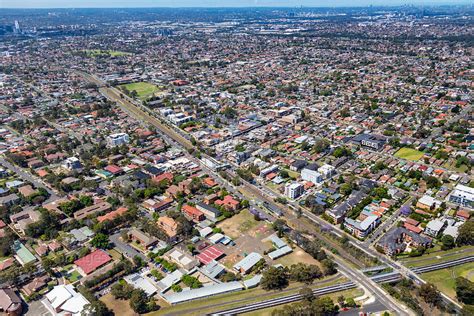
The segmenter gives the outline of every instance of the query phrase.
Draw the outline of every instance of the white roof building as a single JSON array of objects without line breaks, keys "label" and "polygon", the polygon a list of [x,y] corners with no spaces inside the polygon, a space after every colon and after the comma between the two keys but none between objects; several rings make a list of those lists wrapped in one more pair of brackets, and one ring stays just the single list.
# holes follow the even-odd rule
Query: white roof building
[{"label": "white roof building", "polygon": [[77,316],[81,315],[83,309],[85,305],[89,304],[89,301],[81,294],[75,291],[73,285],[69,284],[67,285],[59,285],[54,287],[50,292],[45,295],[46,299],[43,300],[43,303],[53,315],[70,315]]},{"label": "white roof building", "polygon": [[206,286],[197,289],[189,290],[184,290],[180,292],[165,296],[164,295],[164,299],[169,303],[173,305],[184,302],[203,298],[221,294],[226,293],[242,290],[244,287],[240,282],[236,281],[231,282],[223,283]]},{"label": "white roof building", "polygon": [[249,254],[244,258],[233,266],[234,269],[242,273],[246,273],[251,270],[254,265],[259,261],[264,258],[261,255],[255,252],[253,252]]},{"label": "white roof building", "polygon": [[135,288],[141,289],[148,295],[146,296],[151,296],[157,292],[157,288],[149,281],[138,273],[135,273],[124,277],[124,280]]}]

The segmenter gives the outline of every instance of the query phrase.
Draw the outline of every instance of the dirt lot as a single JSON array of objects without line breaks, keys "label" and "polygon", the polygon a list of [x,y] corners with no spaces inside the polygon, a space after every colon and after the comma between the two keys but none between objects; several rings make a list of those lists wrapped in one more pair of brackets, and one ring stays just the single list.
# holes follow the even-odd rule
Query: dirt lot
[{"label": "dirt lot", "polygon": [[266,225],[265,222],[257,221],[255,220],[253,215],[247,210],[243,210],[238,214],[217,224],[217,227],[221,228],[224,232],[228,236],[235,240],[244,234],[250,234],[257,235],[259,232],[259,230],[254,228]]},{"label": "dirt lot", "polygon": [[244,254],[248,254],[252,252],[257,252],[261,254],[271,248],[271,243],[261,241],[273,233],[273,230],[269,224],[263,221],[256,221],[253,216],[247,209],[238,214],[218,224],[218,227],[222,228],[225,234],[231,237],[234,241],[236,245],[234,246],[227,246],[220,248],[225,251],[226,257],[221,261],[226,267],[231,268],[237,262],[244,258]]},{"label": "dirt lot", "polygon": [[287,255],[282,257],[275,260],[274,259],[274,264],[281,264],[285,266],[290,266],[294,264],[301,263],[308,264],[312,264],[320,266],[320,263],[315,259],[305,252],[300,248],[294,245],[293,246],[293,252]]},{"label": "dirt lot", "polygon": [[108,308],[112,310],[116,314],[114,315],[129,316],[136,316],[140,315],[136,313],[130,308],[128,300],[118,300],[113,297],[111,293],[109,293],[99,299],[105,303]]}]

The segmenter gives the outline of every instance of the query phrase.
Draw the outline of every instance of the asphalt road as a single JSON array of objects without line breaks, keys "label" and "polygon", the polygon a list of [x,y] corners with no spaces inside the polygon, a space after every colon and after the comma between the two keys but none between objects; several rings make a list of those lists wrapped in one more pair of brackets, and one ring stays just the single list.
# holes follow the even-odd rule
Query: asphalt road
[{"label": "asphalt road", "polygon": [[38,188],[39,187],[44,188],[50,195],[50,196],[46,202],[49,202],[55,200],[59,198],[57,194],[50,188],[47,186],[41,181],[34,176],[28,173],[21,168],[16,166],[12,164],[2,157],[0,157],[0,164],[14,172],[15,174],[24,180],[34,184],[34,186]]}]

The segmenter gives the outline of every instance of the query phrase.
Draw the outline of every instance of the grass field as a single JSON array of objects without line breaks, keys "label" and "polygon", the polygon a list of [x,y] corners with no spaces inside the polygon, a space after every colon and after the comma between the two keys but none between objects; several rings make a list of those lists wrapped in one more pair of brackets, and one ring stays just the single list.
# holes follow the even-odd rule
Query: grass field
[{"label": "grass field", "polygon": [[411,267],[415,267],[424,266],[432,264],[440,263],[465,257],[470,255],[474,255],[474,246],[465,246],[464,247],[460,247],[445,251],[439,251],[424,255],[420,257],[405,258],[401,260],[406,266]]},{"label": "grass field", "polygon": [[148,99],[158,92],[162,90],[161,89],[155,85],[152,84],[147,82],[135,82],[137,83],[132,83],[121,85],[121,87],[125,87],[130,92],[134,90],[136,91],[139,99],[143,101]]},{"label": "grass field", "polygon": [[474,263],[470,263],[461,265],[451,268],[425,273],[421,275],[423,279],[436,285],[438,289],[450,297],[454,299],[456,298],[455,285],[455,278],[461,276],[467,278],[471,281],[474,281]]},{"label": "grass field", "polygon": [[423,157],[424,153],[414,149],[405,147],[397,151],[394,155],[397,157],[404,159],[415,161],[417,161]]},{"label": "grass field", "polygon": [[444,168],[452,170],[456,172],[464,173],[468,171],[469,167],[467,165],[463,164],[459,167],[456,167],[456,163],[454,162],[452,163],[445,163],[443,166]]},{"label": "grass field", "polygon": [[93,50],[84,50],[84,52],[86,52],[88,56],[93,57],[104,55],[109,55],[112,57],[117,57],[122,56],[131,55],[131,53],[121,51],[107,50],[100,50],[97,49]]}]

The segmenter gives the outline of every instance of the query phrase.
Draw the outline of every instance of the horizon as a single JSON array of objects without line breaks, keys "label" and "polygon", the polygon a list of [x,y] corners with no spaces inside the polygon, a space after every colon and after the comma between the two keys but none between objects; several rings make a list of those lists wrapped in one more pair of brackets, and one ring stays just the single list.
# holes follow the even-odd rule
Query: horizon
[{"label": "horizon", "polygon": [[429,1],[419,0],[363,0],[359,1],[341,0],[332,1],[330,0],[300,0],[297,4],[290,0],[244,0],[240,1],[234,0],[229,1],[215,0],[205,0],[201,1],[191,0],[180,0],[180,4],[176,5],[176,1],[170,0],[165,0],[158,4],[151,0],[139,0],[130,5],[129,0],[113,1],[109,0],[101,1],[102,4],[97,5],[97,1],[87,0],[70,0],[68,5],[64,5],[64,1],[54,0],[25,1],[3,0],[2,9],[128,9],[151,8],[166,8],[170,9],[193,8],[274,8],[349,8],[374,7],[424,6],[443,6],[472,5],[471,0],[433,0]]}]

